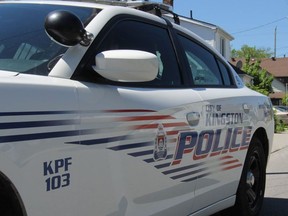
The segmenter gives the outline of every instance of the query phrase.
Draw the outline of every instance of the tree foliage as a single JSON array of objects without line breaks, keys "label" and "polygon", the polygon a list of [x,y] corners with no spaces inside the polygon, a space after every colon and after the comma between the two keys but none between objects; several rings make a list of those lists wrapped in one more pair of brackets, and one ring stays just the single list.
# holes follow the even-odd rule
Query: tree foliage
[{"label": "tree foliage", "polygon": [[282,98],[282,104],[287,106],[288,104],[288,95],[286,93],[285,97]]},{"label": "tree foliage", "polygon": [[253,77],[253,82],[246,85],[250,88],[265,95],[270,95],[268,94],[272,92],[272,86],[273,76],[260,66],[261,62],[261,59],[271,57],[272,55],[269,49],[259,49],[254,46],[255,47],[250,47],[247,45],[242,45],[241,50],[237,50],[233,49],[232,52],[232,56],[238,58],[244,58],[245,62],[242,68],[242,70],[248,74],[249,75]]},{"label": "tree foliage", "polygon": [[253,77],[253,81],[251,84],[247,84],[248,87],[252,89],[265,95],[270,95],[268,94],[272,92],[272,88],[273,76],[266,71],[265,69],[261,68],[260,63],[261,65],[261,60],[258,59],[258,60],[251,61],[251,59],[249,56],[245,58],[245,62],[242,69],[244,71],[249,75]]},{"label": "tree foliage", "polygon": [[251,47],[247,45],[243,45],[240,50],[236,50],[234,48],[232,51],[232,57],[235,58],[246,58],[248,57],[252,59],[252,58],[257,59],[268,58],[272,57],[272,53],[270,49],[269,48],[267,49],[261,48]]}]

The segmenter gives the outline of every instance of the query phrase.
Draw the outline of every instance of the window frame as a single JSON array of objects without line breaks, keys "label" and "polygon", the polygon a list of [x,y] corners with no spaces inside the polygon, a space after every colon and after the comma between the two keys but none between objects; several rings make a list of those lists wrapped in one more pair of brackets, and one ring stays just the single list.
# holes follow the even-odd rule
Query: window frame
[{"label": "window frame", "polygon": [[[188,86],[187,78],[185,73],[183,73],[185,67],[180,59],[179,54],[175,48],[178,47],[175,42],[172,30],[171,32],[172,27],[172,23],[170,27],[168,22],[165,24],[138,16],[125,14],[117,15],[109,20],[94,40],[82,59],[71,78],[72,80],[83,81],[93,83],[110,85],[119,86],[131,87],[150,88],[160,88],[171,89],[184,88]],[[110,33],[117,24],[124,21],[133,21],[155,26],[163,29],[167,30],[168,36],[172,46],[177,64],[180,78],[182,84],[173,86],[169,85],[152,85],[147,82],[122,82],[112,81],[99,76],[93,69],[88,69],[93,72],[90,73],[90,77],[83,78],[81,75],[85,69],[85,66],[91,64],[91,62],[95,61],[95,55],[99,49],[106,36]]]}]

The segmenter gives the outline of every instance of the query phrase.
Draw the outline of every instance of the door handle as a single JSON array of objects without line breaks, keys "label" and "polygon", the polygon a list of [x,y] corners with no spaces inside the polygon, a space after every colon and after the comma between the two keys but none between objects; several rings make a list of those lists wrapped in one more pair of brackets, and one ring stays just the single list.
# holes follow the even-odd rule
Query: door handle
[{"label": "door handle", "polygon": [[187,114],[186,117],[187,121],[190,126],[197,126],[199,124],[200,118],[200,113],[198,112],[191,112]]},{"label": "door handle", "polygon": [[245,104],[243,104],[243,109],[245,113],[249,113],[250,109],[249,105]]}]

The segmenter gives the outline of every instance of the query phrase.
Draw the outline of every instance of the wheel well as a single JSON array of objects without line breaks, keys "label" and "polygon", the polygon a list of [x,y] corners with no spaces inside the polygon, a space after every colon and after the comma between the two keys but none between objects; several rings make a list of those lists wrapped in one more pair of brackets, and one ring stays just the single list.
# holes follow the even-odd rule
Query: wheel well
[{"label": "wheel well", "polygon": [[269,142],[267,136],[267,134],[264,128],[258,128],[255,132],[253,136],[253,137],[257,137],[261,142],[263,146],[263,149],[265,154],[266,162],[268,158],[269,146]]},{"label": "wheel well", "polygon": [[1,216],[27,216],[22,200],[18,192],[15,187],[9,179],[1,172],[0,173],[0,206]]}]

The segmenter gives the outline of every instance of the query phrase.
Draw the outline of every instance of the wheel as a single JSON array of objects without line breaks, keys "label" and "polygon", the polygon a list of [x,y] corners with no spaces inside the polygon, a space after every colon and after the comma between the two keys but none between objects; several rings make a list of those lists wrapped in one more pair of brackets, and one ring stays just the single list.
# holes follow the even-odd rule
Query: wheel
[{"label": "wheel", "polygon": [[[1,179],[0,180],[0,215],[3,216],[24,216],[24,212],[22,210],[20,203],[11,187],[5,180]],[[5,184],[3,183],[6,182]]]},{"label": "wheel", "polygon": [[236,196],[236,201],[235,205],[233,209],[234,213],[233,215],[242,216],[255,216],[260,213],[263,202],[265,189],[266,177],[266,159],[261,141],[257,138],[253,138],[249,147],[245,161],[241,177]]}]

